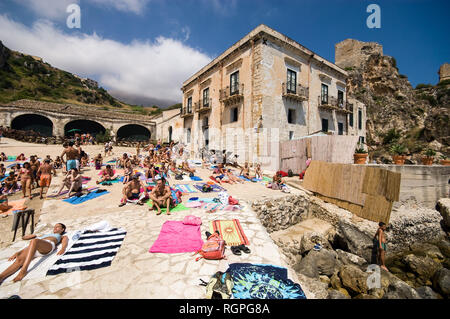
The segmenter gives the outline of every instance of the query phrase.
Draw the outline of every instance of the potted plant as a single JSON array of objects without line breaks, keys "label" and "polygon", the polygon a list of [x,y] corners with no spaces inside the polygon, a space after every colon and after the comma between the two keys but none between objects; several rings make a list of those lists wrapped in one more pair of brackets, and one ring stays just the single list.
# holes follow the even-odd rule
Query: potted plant
[{"label": "potted plant", "polygon": [[436,152],[432,149],[428,148],[425,152],[425,156],[422,157],[422,164],[425,165],[432,165],[434,158],[434,157],[436,154]]},{"label": "potted plant", "polygon": [[441,160],[441,165],[450,166],[450,161],[447,156],[443,155],[440,156]]},{"label": "potted plant", "polygon": [[393,155],[393,159],[395,164],[398,165],[403,165],[405,161],[406,157],[405,153],[406,151],[406,147],[402,144],[394,144],[390,147],[390,151]]},{"label": "potted plant", "polygon": [[365,164],[368,154],[367,150],[365,150],[364,146],[360,143],[358,143],[357,146],[356,150],[355,148],[354,159],[354,164]]}]

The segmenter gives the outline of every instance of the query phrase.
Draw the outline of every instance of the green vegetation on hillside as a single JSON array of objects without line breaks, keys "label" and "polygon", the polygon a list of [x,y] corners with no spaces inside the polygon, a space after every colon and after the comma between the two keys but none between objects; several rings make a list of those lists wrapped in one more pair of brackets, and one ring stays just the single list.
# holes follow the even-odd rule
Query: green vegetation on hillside
[{"label": "green vegetation on hillside", "polygon": [[163,111],[159,107],[155,106],[151,108],[123,103],[110,95],[104,88],[95,86],[91,81],[82,79],[68,72],[54,68],[50,65],[32,57],[21,53],[9,50],[6,63],[0,70],[0,103],[6,103],[22,99],[35,100],[58,103],[66,103],[80,105],[86,105],[98,107],[103,110],[117,111],[129,113],[136,113],[144,115],[156,115]]}]

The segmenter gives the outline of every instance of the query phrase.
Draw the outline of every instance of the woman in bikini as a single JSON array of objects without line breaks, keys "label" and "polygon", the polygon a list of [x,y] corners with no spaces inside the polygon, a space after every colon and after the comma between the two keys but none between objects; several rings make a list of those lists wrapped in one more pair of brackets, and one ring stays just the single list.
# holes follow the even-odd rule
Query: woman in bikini
[{"label": "woman in bikini", "polygon": [[64,235],[66,227],[64,224],[59,223],[55,225],[52,233],[38,237],[34,234],[25,236],[21,239],[27,240],[31,240],[30,244],[27,247],[16,253],[8,259],[10,261],[15,260],[15,262],[0,274],[0,283],[20,269],[21,269],[17,276],[12,280],[15,282],[22,280],[26,275],[28,271],[28,268],[32,260],[36,257],[46,256],[52,253],[56,248],[59,243],[62,243],[62,247],[57,253],[58,256],[64,254],[68,244],[68,237]]},{"label": "woman in bikini", "polygon": [[74,168],[73,169],[69,171],[63,180],[63,184],[56,196],[59,196],[64,188],[65,187],[66,187],[70,190],[65,198],[70,198],[70,195],[72,191],[76,193],[80,193],[82,190],[82,177],[80,173],[79,175],[78,169]]},{"label": "woman in bikini", "polygon": [[27,196],[27,189],[29,192],[29,198],[32,199],[31,188],[32,176],[32,172],[30,164],[27,162],[25,162],[19,172],[21,184],[22,186],[23,197],[21,198],[26,198]]}]

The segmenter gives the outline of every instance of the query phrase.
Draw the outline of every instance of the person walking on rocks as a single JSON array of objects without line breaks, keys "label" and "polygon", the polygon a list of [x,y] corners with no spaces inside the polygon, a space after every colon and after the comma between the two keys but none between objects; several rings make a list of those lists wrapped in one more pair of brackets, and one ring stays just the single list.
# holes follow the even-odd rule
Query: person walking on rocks
[{"label": "person walking on rocks", "polygon": [[385,233],[386,227],[386,223],[380,222],[379,227],[374,237],[377,247],[377,263],[382,266],[380,267],[383,269],[387,271],[389,271],[385,265],[386,242]]}]

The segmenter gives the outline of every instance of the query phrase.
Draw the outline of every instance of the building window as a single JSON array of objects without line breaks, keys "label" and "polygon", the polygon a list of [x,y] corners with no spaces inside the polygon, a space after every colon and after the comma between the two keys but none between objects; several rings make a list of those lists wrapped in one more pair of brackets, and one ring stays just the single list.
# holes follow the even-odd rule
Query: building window
[{"label": "building window", "polygon": [[321,100],[322,104],[328,104],[328,86],[324,84],[322,84],[321,89]]},{"label": "building window", "polygon": [[292,140],[294,135],[294,131],[289,131],[289,140]]},{"label": "building window", "polygon": [[343,127],[344,129],[343,123],[339,122],[338,123],[338,135],[343,135]]},{"label": "building window", "polygon": [[360,107],[358,110],[358,129],[361,130],[362,130],[362,111]]},{"label": "building window", "polygon": [[339,107],[343,107],[344,103],[344,92],[340,90],[338,90],[338,105]]},{"label": "building window", "polygon": [[296,122],[295,110],[291,109],[288,109],[288,123],[293,124],[297,123]]},{"label": "building window", "polygon": [[328,119],[326,119],[322,118],[322,131],[324,132],[328,132]]},{"label": "building window", "polygon": [[189,143],[190,143],[191,139],[191,130],[189,127],[187,130],[187,137],[186,142]]},{"label": "building window", "polygon": [[362,136],[359,137],[359,142],[360,144],[364,144],[365,140],[366,139]]},{"label": "building window", "polygon": [[236,106],[235,108],[231,108],[230,111],[231,114],[230,118],[230,122],[237,122],[238,120],[238,109]]},{"label": "building window", "polygon": [[168,130],[169,132],[169,144],[172,140],[172,126],[170,126]]},{"label": "building window", "polygon": [[349,123],[350,127],[353,127],[353,120],[354,122],[353,116],[353,112],[349,114]]},{"label": "building window", "polygon": [[209,88],[207,88],[203,90],[203,106],[209,106]]},{"label": "building window", "polygon": [[192,97],[189,97],[187,101],[187,113],[192,113]]},{"label": "building window", "polygon": [[236,72],[230,75],[230,95],[239,94],[239,71]]},{"label": "building window", "polygon": [[289,69],[287,69],[287,93],[296,93],[296,82],[297,84],[296,78],[297,74],[296,72]]}]

